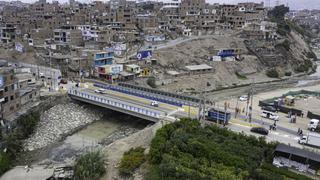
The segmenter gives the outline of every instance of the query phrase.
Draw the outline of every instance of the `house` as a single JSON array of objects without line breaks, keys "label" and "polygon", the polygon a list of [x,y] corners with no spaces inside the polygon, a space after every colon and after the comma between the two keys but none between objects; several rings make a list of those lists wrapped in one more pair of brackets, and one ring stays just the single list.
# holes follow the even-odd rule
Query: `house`
[{"label": "house", "polygon": [[133,64],[129,64],[131,65],[126,65],[126,71],[136,74],[140,74],[141,71],[140,66]]},{"label": "house", "polygon": [[110,65],[105,65],[97,67],[98,77],[108,81],[113,82],[119,79],[121,71],[122,73],[123,71],[123,65],[121,64],[114,64]]}]

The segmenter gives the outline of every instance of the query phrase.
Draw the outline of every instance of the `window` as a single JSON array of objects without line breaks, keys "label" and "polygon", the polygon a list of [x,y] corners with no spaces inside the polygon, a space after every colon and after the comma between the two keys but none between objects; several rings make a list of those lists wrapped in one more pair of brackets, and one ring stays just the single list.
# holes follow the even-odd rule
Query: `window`
[{"label": "window", "polygon": [[10,96],[10,100],[14,100],[14,96]]},{"label": "window", "polygon": [[8,102],[8,97],[5,97],[4,100],[4,104]]}]

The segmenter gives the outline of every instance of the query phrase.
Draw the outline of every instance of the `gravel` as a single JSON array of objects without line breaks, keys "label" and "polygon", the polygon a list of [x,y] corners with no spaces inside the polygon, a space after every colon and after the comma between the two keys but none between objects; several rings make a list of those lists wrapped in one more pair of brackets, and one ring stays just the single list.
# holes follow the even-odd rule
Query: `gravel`
[{"label": "gravel", "polygon": [[88,124],[98,120],[102,118],[103,114],[97,111],[95,111],[73,103],[66,104],[60,104],[53,107],[41,115],[40,122],[36,128],[35,133],[29,138],[25,141],[24,146],[25,151],[31,151],[36,149],[40,149],[60,140],[65,136],[74,132],[77,128],[82,127]]}]

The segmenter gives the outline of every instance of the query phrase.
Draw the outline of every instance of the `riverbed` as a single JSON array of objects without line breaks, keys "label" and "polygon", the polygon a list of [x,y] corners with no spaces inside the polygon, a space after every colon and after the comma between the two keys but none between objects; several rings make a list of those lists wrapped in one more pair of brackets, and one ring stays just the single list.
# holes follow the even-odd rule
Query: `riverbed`
[{"label": "riverbed", "polygon": [[152,123],[148,121],[116,112],[98,107],[90,105],[83,105],[83,108],[93,109],[103,113],[104,114],[101,119],[90,124],[88,124],[72,134],[67,136],[62,140],[58,142],[52,144],[44,148],[36,150],[29,152],[25,152],[25,154],[18,164],[19,165],[25,165],[29,164],[34,165],[46,165],[50,166],[61,165],[71,165],[77,157],[85,152],[95,149],[100,149],[105,146],[117,140],[128,136],[143,129]]}]

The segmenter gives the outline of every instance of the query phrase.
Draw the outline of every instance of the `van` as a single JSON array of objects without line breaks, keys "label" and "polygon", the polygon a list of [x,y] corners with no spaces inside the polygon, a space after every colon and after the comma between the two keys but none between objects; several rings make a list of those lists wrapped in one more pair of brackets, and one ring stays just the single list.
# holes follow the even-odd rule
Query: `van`
[{"label": "van", "polygon": [[261,113],[261,117],[262,117],[273,120],[278,121],[279,120],[279,116],[274,113],[275,112],[264,111]]}]

